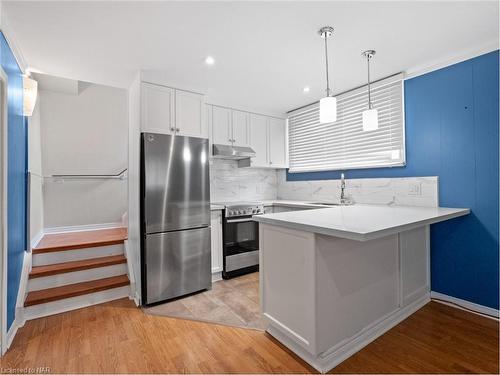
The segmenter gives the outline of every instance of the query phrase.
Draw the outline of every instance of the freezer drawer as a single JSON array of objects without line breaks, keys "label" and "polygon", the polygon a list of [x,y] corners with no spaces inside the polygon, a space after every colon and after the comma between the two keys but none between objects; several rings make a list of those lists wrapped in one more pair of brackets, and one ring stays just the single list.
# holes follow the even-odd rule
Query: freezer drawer
[{"label": "freezer drawer", "polygon": [[211,287],[211,254],[210,227],[202,228],[146,235],[144,256],[146,276],[146,305],[206,289]]},{"label": "freezer drawer", "polygon": [[168,135],[148,133],[142,133],[142,177],[145,230],[148,234],[208,226],[210,222],[210,197],[208,151],[208,140],[190,137]]}]

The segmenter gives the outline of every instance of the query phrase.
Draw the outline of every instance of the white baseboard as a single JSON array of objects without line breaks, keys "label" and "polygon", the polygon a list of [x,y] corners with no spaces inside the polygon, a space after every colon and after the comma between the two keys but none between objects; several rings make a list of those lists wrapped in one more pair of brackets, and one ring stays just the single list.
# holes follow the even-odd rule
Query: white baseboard
[{"label": "white baseboard", "polygon": [[44,234],[44,232],[45,231],[41,230],[31,239],[30,248],[30,250],[36,247],[42,238]]},{"label": "white baseboard", "polygon": [[212,282],[214,282],[222,280],[222,272],[214,272],[216,273],[212,273]]},{"label": "white baseboard", "polygon": [[86,225],[68,226],[55,227],[49,228],[45,228],[43,231],[44,234],[64,233],[69,232],[88,231],[104,229],[119,228],[123,228],[123,223],[119,222],[111,223],[90,224]]},{"label": "white baseboard", "polygon": [[467,301],[465,300],[450,296],[437,292],[431,291],[431,298],[437,302],[444,303],[450,306],[467,310],[491,317],[491,318],[498,319],[500,315],[499,310]]},{"label": "white baseboard", "polygon": [[141,306],[141,299],[136,290],[133,294],[131,293],[130,299],[132,299],[135,303],[137,307]]},{"label": "white baseboard", "polygon": [[9,329],[7,333],[6,347],[2,348],[3,354],[7,351],[15,337],[17,333],[18,329],[24,326],[25,321],[24,314],[24,301],[26,297],[28,286],[28,280],[29,274],[31,270],[32,264],[32,253],[25,250],[23,261],[23,266],[20,281],[17,298],[16,300],[15,317],[14,321]]},{"label": "white baseboard", "polygon": [[396,311],[374,325],[345,341],[343,345],[339,347],[328,349],[316,357],[310,353],[284,332],[278,327],[271,322],[266,331],[321,373],[326,373],[392,328],[414,313],[430,301],[429,295],[427,294],[412,303]]},{"label": "white baseboard", "polygon": [[21,321],[16,318],[12,324],[10,328],[7,333],[6,347],[1,349],[3,349],[3,351],[2,356],[9,349],[17,333],[18,329],[24,326],[24,320]]}]

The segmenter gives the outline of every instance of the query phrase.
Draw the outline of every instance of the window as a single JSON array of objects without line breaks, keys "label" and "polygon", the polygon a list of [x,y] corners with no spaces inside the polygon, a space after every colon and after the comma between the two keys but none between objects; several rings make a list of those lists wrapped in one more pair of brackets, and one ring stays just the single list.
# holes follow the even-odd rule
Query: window
[{"label": "window", "polygon": [[363,131],[362,122],[362,113],[367,107],[368,98],[367,85],[337,96],[337,119],[335,123],[319,124],[319,103],[291,112],[289,116],[289,172],[297,172],[353,169],[400,166],[405,165],[405,143],[403,101],[403,75],[402,73],[372,84],[371,92],[373,107],[377,109],[379,118],[379,129],[371,131]]}]

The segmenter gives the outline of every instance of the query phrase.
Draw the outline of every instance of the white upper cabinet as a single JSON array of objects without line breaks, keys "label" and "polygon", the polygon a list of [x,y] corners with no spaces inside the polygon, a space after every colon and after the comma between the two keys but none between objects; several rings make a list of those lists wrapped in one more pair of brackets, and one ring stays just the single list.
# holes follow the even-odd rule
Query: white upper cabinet
[{"label": "white upper cabinet", "polygon": [[247,112],[232,110],[232,140],[233,146],[249,146],[249,113]]},{"label": "white upper cabinet", "polygon": [[227,108],[212,106],[212,143],[215,144],[232,145],[231,115],[231,110]]},{"label": "white upper cabinet", "polygon": [[205,118],[204,99],[203,95],[153,84],[143,82],[141,96],[142,96],[141,103],[142,122],[141,127],[142,131],[167,134],[173,134],[204,138],[208,138],[208,126]]},{"label": "white upper cabinet", "polygon": [[287,127],[286,120],[282,119],[274,118],[269,118],[269,135],[268,139],[269,145],[269,163],[271,167],[278,168],[285,168],[288,166],[287,157]]},{"label": "white upper cabinet", "polygon": [[269,167],[268,150],[268,117],[261,115],[254,114],[250,114],[250,147],[256,152],[256,156],[253,158],[251,158],[251,166],[256,167]]},{"label": "white upper cabinet", "polygon": [[158,133],[170,134],[175,132],[174,119],[173,112],[175,96],[174,89],[162,86],[146,83],[142,83],[142,90],[141,94],[142,98],[142,124],[141,126],[143,131],[146,131]]},{"label": "white upper cabinet", "polygon": [[218,144],[250,147],[255,151],[256,156],[250,159],[243,159],[237,163],[241,167],[280,168],[288,168],[288,154],[287,125],[286,120],[213,105],[207,105],[207,112],[210,117],[209,121],[211,129],[211,144]]},{"label": "white upper cabinet", "polygon": [[208,138],[208,127],[205,120],[204,98],[203,95],[179,90],[175,90],[175,118],[176,132],[183,135],[188,136],[204,138]]}]

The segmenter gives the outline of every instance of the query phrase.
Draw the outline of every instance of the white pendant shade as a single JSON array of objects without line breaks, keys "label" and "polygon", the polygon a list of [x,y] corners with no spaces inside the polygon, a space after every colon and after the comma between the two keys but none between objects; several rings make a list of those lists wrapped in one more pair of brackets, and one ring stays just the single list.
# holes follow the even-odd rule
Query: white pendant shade
[{"label": "white pendant shade", "polygon": [[23,77],[23,116],[32,116],[36,102],[37,96],[37,81],[34,80],[27,77]]},{"label": "white pendant shade", "polygon": [[378,113],[377,109],[372,108],[372,109],[365,110],[362,115],[363,123],[363,131],[368,131],[377,130],[378,128]]},{"label": "white pendant shade", "polygon": [[337,121],[337,99],[334,97],[325,97],[320,100],[320,111],[319,115],[320,119],[320,123],[331,123]]}]

